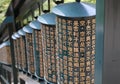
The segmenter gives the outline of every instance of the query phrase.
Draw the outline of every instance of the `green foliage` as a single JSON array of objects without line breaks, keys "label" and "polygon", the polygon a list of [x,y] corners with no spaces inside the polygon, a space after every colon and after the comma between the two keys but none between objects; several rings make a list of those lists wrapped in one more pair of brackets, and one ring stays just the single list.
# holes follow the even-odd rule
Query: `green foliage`
[{"label": "green foliage", "polygon": [[80,0],[83,2],[87,2],[94,3],[95,5],[96,1],[97,0]]},{"label": "green foliage", "polygon": [[[5,17],[4,16],[8,7],[10,2],[12,1],[10,0],[0,0],[0,24],[4,19]],[[80,1],[85,2],[96,3],[96,0],[82,0]],[[51,8],[52,8],[57,4],[53,3],[53,0],[52,0],[51,1]],[[47,0],[44,4],[44,9],[45,9],[49,8],[47,6]],[[65,3],[72,2],[76,1],[74,0],[65,0]]]},{"label": "green foliage", "polygon": [[[46,10],[48,9],[48,0],[46,0],[44,4],[43,3],[44,8],[43,6],[44,10]],[[96,3],[96,0],[80,0],[83,2],[95,3],[94,4]],[[51,8],[52,9],[56,4],[52,1],[54,0],[51,0],[51,4],[50,2],[51,6],[50,4]],[[75,2],[77,0],[64,0],[65,3],[71,2]]]},{"label": "green foliage", "polygon": [[4,16],[8,7],[11,0],[0,0],[0,23],[3,21],[5,17]]},{"label": "green foliage", "polygon": [[[94,3],[95,5],[96,1],[97,0],[80,0],[83,2],[87,2]],[[66,3],[71,2],[75,2],[77,0],[64,0],[65,2]]]}]

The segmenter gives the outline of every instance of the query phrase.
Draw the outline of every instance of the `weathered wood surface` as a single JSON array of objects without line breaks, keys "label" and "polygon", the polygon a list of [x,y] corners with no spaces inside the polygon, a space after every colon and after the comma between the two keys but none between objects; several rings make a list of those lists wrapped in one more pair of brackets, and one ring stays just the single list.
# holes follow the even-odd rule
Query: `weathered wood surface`
[{"label": "weathered wood surface", "polygon": [[39,80],[35,80],[22,73],[19,73],[19,79],[21,79],[25,81],[25,84],[45,84],[44,81],[40,82],[37,81]]},{"label": "weathered wood surface", "polygon": [[120,74],[120,0],[105,0],[105,25],[104,36],[105,34],[104,39],[104,63],[103,70],[104,68],[103,75],[103,84],[120,84],[120,78],[119,80]]}]

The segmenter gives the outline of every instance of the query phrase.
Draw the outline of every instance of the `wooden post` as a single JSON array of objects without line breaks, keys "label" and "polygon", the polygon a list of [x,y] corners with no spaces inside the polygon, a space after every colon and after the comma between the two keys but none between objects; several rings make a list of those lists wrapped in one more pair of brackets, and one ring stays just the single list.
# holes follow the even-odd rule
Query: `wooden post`
[{"label": "wooden post", "polygon": [[13,39],[11,37],[13,33],[13,24],[9,24],[9,29],[8,27],[9,31],[9,33],[10,39],[9,37],[10,41],[10,45],[11,55],[12,64],[13,74],[14,84],[17,84],[18,82],[18,72],[17,74],[18,71],[16,67],[15,66],[15,62],[14,49]]},{"label": "wooden post", "polygon": [[102,82],[103,68],[103,64],[102,66],[103,62],[103,58],[104,54],[103,56],[104,50],[103,52],[104,46],[104,0],[97,0],[96,5],[96,48],[95,63],[95,84],[103,84]]},{"label": "wooden post", "polygon": [[15,29],[15,23],[14,12],[13,3],[11,6],[12,14],[13,12],[12,16],[13,14],[13,22],[8,24],[8,27],[7,25],[9,32],[9,37],[10,43],[11,57],[12,62],[13,76],[14,84],[18,84],[18,70],[15,66],[15,61],[14,48],[14,43],[12,38],[11,37],[13,33],[13,29]]},{"label": "wooden post", "polygon": [[95,75],[95,84],[120,84],[120,78],[119,80],[120,74],[120,9],[120,4],[119,6],[120,0],[97,0],[97,4],[96,5],[97,9],[96,20],[96,58]]}]

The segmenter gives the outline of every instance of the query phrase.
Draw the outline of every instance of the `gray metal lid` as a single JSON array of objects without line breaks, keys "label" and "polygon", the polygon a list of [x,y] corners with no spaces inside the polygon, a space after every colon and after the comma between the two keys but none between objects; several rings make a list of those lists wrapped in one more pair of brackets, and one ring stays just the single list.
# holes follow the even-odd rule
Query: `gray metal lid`
[{"label": "gray metal lid", "polygon": [[36,19],[35,21],[32,21],[29,25],[31,28],[39,30],[41,29],[40,22],[39,23]]},{"label": "gray metal lid", "polygon": [[96,15],[96,10],[95,5],[90,3],[86,3],[80,2],[81,3],[77,2],[72,2],[74,3],[68,3],[62,4],[55,6],[52,10],[53,13],[59,16],[68,17],[75,17],[73,18],[77,17],[75,18],[79,17],[83,17],[94,16]]},{"label": "gray metal lid", "polygon": [[24,29],[20,29],[18,32],[19,35],[24,36],[27,34],[22,30]]},{"label": "gray metal lid", "polygon": [[33,29],[28,25],[23,27],[23,31],[27,33],[32,33],[33,31]]},{"label": "gray metal lid", "polygon": [[18,32],[16,32],[15,34],[14,32],[14,36],[17,38],[20,38],[22,36],[18,34]]},{"label": "gray metal lid", "polygon": [[0,48],[7,46],[10,46],[10,41],[5,41],[7,42],[3,42],[0,46]]},{"label": "gray metal lid", "polygon": [[48,14],[44,14],[38,17],[37,19],[40,23],[50,25],[55,25],[57,23],[55,21],[56,15],[52,13],[46,13]]},{"label": "gray metal lid", "polygon": [[14,35],[14,33],[11,37],[13,37],[11,38],[15,40],[16,38]]}]

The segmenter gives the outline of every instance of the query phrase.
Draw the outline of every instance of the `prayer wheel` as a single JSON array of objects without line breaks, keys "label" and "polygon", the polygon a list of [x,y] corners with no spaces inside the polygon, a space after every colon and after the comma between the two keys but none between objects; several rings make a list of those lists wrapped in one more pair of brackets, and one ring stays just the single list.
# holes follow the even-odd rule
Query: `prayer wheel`
[{"label": "prayer wheel", "polygon": [[55,32],[56,34],[55,29],[56,31],[55,20],[55,14],[51,13],[46,13],[48,14],[44,14],[38,17],[38,21],[41,23],[42,33],[42,39],[43,49],[43,53],[44,69],[44,79],[47,81],[45,82],[51,83],[55,83],[53,84],[57,83],[57,67],[56,63],[57,65],[56,56],[56,39],[55,39],[56,37]]},{"label": "prayer wheel", "polygon": [[19,35],[21,35],[20,38],[20,47],[21,45],[20,49],[21,53],[21,57],[22,63],[21,62],[22,66],[22,70],[25,72],[29,71],[28,70],[27,58],[26,49],[26,42],[25,37],[26,33],[22,30],[24,29],[20,29],[18,32]]},{"label": "prayer wheel", "polygon": [[28,73],[30,73],[32,75],[36,74],[35,73],[34,59],[33,50],[33,41],[32,37],[33,39],[32,34],[33,30],[30,26],[26,25],[28,26],[23,27],[23,31],[26,32],[25,38],[26,40],[26,47],[27,55],[28,69]]},{"label": "prayer wheel", "polygon": [[14,32],[14,36],[16,37],[16,39],[17,50],[16,51],[17,55],[18,67],[17,68],[21,70],[22,68],[22,58],[20,48],[21,50],[20,41],[20,36],[17,31],[15,34]]},{"label": "prayer wheel", "polygon": [[78,2],[75,2],[71,3],[61,4],[53,8],[52,12],[55,14],[56,14],[56,35],[57,57],[58,57],[57,62],[58,70],[57,68],[58,74],[58,84],[94,84],[94,77],[95,55],[95,24],[96,26],[95,18],[96,12],[95,7],[93,4]]},{"label": "prayer wheel", "polygon": [[43,47],[42,42],[42,36],[40,23],[36,20],[34,21],[32,21],[29,25],[32,29],[33,27],[33,34],[32,32],[33,38],[33,47],[34,51],[35,65],[35,73],[36,71],[35,75],[41,79],[44,79],[44,70],[43,57],[43,52],[42,45]]},{"label": "prayer wheel", "polygon": [[0,63],[7,65],[11,65],[12,64],[11,59],[10,45],[10,41],[8,40],[9,41],[4,41],[4,42],[0,44]]}]

